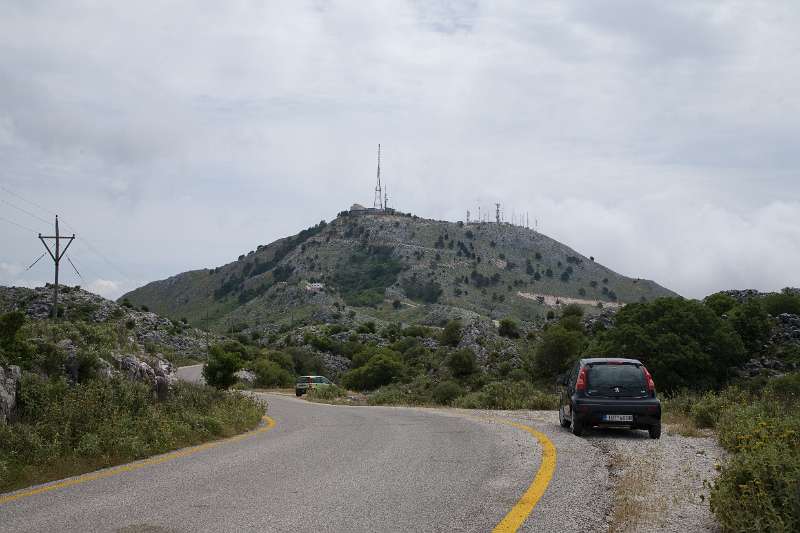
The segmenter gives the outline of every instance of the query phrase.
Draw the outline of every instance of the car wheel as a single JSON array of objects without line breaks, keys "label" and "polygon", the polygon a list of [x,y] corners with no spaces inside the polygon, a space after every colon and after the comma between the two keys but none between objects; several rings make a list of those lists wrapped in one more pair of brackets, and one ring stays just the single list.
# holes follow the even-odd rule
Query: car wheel
[{"label": "car wheel", "polygon": [[565,418],[564,414],[563,413],[563,406],[559,408],[559,420],[561,427],[565,428],[569,428],[571,424],[571,422]]},{"label": "car wheel", "polygon": [[661,424],[659,421],[659,423],[652,425],[648,428],[648,432],[651,439],[659,439],[661,435]]},{"label": "car wheel", "polygon": [[578,418],[573,416],[572,425],[572,433],[576,436],[582,436],[584,430],[584,426],[582,422]]},{"label": "car wheel", "polygon": [[299,390],[296,390],[296,396],[298,397],[302,396],[303,392]]}]

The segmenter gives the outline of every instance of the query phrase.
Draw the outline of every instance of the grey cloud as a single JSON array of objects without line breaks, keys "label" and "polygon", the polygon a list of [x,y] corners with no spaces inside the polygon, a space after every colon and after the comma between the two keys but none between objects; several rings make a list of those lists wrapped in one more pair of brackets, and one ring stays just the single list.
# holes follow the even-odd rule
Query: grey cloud
[{"label": "grey cloud", "polygon": [[[216,266],[258,246],[332,216],[355,201],[370,204],[376,143],[384,144],[384,172],[394,206],[427,217],[457,219],[497,201],[539,220],[545,232],[629,275],[652,278],[690,297],[722,288],[750,286],[769,290],[800,283],[800,248],[796,140],[800,118],[800,78],[787,51],[799,48],[800,9],[792,2],[729,4],[687,2],[412,2],[140,3],[135,6],[44,2],[0,5],[0,182],[49,210],[28,206],[48,220],[56,210],[124,272],[120,273],[86,247],[76,247],[75,258],[88,271],[86,283],[111,292],[188,269]],[[41,253],[38,241],[17,228],[4,224],[0,244],[0,263],[23,264]],[[15,275],[0,269],[0,283],[47,279],[46,269]],[[38,230],[47,225],[0,205],[0,215]]]}]

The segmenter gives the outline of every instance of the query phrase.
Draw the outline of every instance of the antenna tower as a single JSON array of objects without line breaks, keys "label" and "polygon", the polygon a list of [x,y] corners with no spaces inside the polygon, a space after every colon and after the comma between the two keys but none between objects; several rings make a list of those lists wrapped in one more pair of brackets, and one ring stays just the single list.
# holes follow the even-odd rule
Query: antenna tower
[{"label": "antenna tower", "polygon": [[501,205],[500,203],[495,203],[496,209],[496,223],[499,224],[501,223],[500,204]]},{"label": "antenna tower", "polygon": [[382,191],[381,181],[380,174],[380,165],[381,147],[378,143],[378,153],[377,176],[377,184],[375,190],[375,194],[373,207],[377,209],[384,209],[384,201]]}]

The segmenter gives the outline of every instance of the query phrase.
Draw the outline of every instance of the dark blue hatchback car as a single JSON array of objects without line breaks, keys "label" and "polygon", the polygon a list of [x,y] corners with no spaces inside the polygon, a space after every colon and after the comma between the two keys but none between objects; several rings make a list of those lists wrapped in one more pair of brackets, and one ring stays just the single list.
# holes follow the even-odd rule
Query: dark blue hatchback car
[{"label": "dark blue hatchback car", "polygon": [[651,438],[656,439],[661,436],[661,406],[656,394],[654,382],[651,375],[641,362],[635,359],[605,358],[586,358],[577,362],[569,373],[559,375],[560,395],[559,417],[561,425],[566,428],[572,427],[572,432],[578,436],[582,435],[585,429],[595,427],[609,427],[647,430]]}]

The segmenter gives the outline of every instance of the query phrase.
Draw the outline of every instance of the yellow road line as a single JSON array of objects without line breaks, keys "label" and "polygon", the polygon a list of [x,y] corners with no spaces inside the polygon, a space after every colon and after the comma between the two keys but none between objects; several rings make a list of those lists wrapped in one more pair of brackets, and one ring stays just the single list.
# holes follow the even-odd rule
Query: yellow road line
[{"label": "yellow road line", "polygon": [[210,442],[164,454],[153,458],[127,464],[96,472],[82,475],[29,490],[14,493],[4,496],[0,495],[0,505],[13,501],[32,496],[100,479],[108,478],[123,473],[138,470],[146,467],[163,463],[175,459],[188,456],[228,443],[240,441],[272,429],[276,423],[274,419],[266,415],[262,417],[264,425],[246,433],[226,439]]},{"label": "yellow road line", "polygon": [[497,526],[493,529],[494,533],[516,532],[521,527],[541,498],[549,484],[555,470],[557,454],[555,446],[546,435],[529,426],[514,422],[500,419],[494,420],[523,430],[534,436],[542,446],[542,457],[540,466],[532,483],[520,499]]}]

